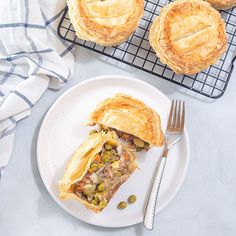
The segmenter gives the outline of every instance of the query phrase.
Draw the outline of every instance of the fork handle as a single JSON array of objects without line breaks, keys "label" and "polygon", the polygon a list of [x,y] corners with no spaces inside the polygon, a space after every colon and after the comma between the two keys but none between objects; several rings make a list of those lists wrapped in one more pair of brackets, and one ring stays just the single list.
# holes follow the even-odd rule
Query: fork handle
[{"label": "fork handle", "polygon": [[164,152],[159,166],[153,183],[149,197],[145,213],[143,222],[144,226],[147,230],[153,230],[155,212],[157,199],[158,199],[158,196],[163,175],[166,163],[166,158],[168,150],[165,150]]}]

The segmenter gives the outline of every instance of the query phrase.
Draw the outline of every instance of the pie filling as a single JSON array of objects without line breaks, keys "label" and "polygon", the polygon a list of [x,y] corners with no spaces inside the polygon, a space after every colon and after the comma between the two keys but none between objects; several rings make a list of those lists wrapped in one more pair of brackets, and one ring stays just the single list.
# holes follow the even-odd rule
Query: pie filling
[{"label": "pie filling", "polygon": [[150,147],[149,143],[148,143],[137,137],[133,135],[117,130],[113,128],[108,127],[100,126],[100,129],[104,131],[113,131],[117,134],[120,139],[120,140],[124,142],[124,146],[125,146],[133,151],[139,152],[142,151],[147,151],[151,148]]},{"label": "pie filling", "polygon": [[119,147],[116,143],[108,142],[104,144],[101,152],[96,155],[94,160],[91,164],[87,172],[81,180],[75,183],[75,193],[79,198],[84,200],[91,204],[100,208],[101,209],[105,208],[107,204],[113,195],[123,182],[125,182],[131,174],[132,174],[136,167],[133,155],[129,152],[128,152],[120,146]]}]

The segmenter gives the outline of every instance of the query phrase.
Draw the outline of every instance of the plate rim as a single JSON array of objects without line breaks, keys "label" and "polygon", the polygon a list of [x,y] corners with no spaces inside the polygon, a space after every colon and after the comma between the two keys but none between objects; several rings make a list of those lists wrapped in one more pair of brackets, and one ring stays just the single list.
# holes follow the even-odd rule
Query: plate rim
[{"label": "plate rim", "polygon": [[[132,81],[136,83],[142,84],[145,86],[158,91],[161,96],[166,99],[171,103],[170,99],[160,90],[156,87],[149,83],[135,77],[119,75],[115,75],[109,74],[111,75],[99,76],[95,76],[80,82],[74,85],[58,97],[49,108],[46,113],[41,123],[37,138],[36,154],[37,156],[36,160],[37,160],[38,169],[40,176],[47,191],[52,199],[65,211],[72,216],[79,220],[88,224],[105,228],[120,228],[132,226],[143,222],[138,220],[131,224],[123,224],[119,226],[114,225],[98,224],[87,221],[83,219],[79,216],[68,210],[60,200],[56,198],[55,194],[51,191],[50,187],[47,182],[43,175],[40,163],[40,147],[42,138],[41,138],[44,126],[47,121],[50,114],[54,109],[55,106],[68,94],[72,91],[85,84],[101,80],[107,80],[111,79],[126,80]],[[190,156],[190,145],[188,132],[185,126],[184,133],[186,145],[186,160],[183,173],[182,171],[182,176],[178,185],[174,192],[172,194],[168,201],[164,204],[158,210],[158,214],[171,203],[176,196],[179,192],[183,184],[186,177],[187,171],[189,166]]]}]

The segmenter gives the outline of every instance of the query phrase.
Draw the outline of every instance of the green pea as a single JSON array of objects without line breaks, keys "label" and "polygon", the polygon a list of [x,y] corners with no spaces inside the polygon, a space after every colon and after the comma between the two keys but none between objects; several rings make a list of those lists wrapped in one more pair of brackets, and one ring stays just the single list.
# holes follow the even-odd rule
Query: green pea
[{"label": "green pea", "polygon": [[105,190],[105,186],[104,183],[100,183],[97,187],[97,188],[99,192],[103,192]]},{"label": "green pea", "polygon": [[129,195],[128,202],[128,203],[132,204],[132,203],[136,202],[137,199],[135,195],[131,195],[130,197]]},{"label": "green pea", "polygon": [[136,152],[140,152],[143,151],[143,148],[139,147],[136,147]]},{"label": "green pea", "polygon": [[119,203],[117,207],[119,208],[117,209],[125,209],[127,207],[127,203],[124,201],[123,201]]},{"label": "green pea", "polygon": [[92,130],[89,132],[89,136],[90,135],[94,134],[98,132],[97,130]]},{"label": "green pea", "polygon": [[95,194],[94,199],[95,201],[99,203],[100,201],[99,196],[98,198],[97,194]]},{"label": "green pea", "polygon": [[92,202],[94,205],[98,205],[98,202],[94,200],[92,200]]},{"label": "green pea", "polygon": [[104,163],[108,163],[110,160],[110,156],[104,155],[102,158],[102,159]]},{"label": "green pea", "polygon": [[93,171],[97,171],[99,168],[98,164],[96,163],[92,163],[90,167]]},{"label": "green pea", "polygon": [[107,143],[106,142],[104,146],[106,151],[111,151],[113,148],[113,146]]},{"label": "green pea", "polygon": [[138,147],[144,147],[145,143],[144,145],[144,141],[138,138],[134,138],[133,140],[134,144]]},{"label": "green pea", "polygon": [[100,199],[101,193],[97,192],[97,190],[94,191],[96,191],[94,196],[94,200],[98,202],[100,202]]},{"label": "green pea", "polygon": [[99,169],[103,167],[104,165],[104,163],[98,163],[98,167]]},{"label": "green pea", "polygon": [[100,201],[98,197],[98,196],[95,195],[92,201],[92,202],[94,205],[98,205]]},{"label": "green pea", "polygon": [[103,199],[105,200],[101,200],[99,204],[99,205],[101,208],[105,208],[107,204],[107,200]]},{"label": "green pea", "polygon": [[102,156],[102,160],[104,163],[108,163],[111,159],[111,153],[109,151],[105,151]]}]

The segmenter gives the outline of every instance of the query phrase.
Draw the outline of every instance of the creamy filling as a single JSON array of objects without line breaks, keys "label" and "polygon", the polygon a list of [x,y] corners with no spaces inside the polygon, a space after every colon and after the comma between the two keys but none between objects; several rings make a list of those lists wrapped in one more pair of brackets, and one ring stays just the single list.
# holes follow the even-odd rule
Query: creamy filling
[{"label": "creamy filling", "polygon": [[105,143],[101,152],[97,154],[94,160],[91,164],[87,172],[83,178],[75,184],[75,194],[82,199],[92,204],[101,208],[105,207],[115,192],[119,187],[129,176],[133,171],[133,163],[130,158],[130,154],[123,150],[121,146],[117,146],[113,143]]},{"label": "creamy filling", "polygon": [[137,152],[143,151],[147,151],[151,148],[150,147],[149,143],[148,143],[137,137],[133,135],[117,130],[113,128],[101,126],[99,127],[101,128],[99,129],[107,131],[106,130],[117,132],[116,133],[120,139],[124,142],[125,146],[126,146],[130,149]]}]

